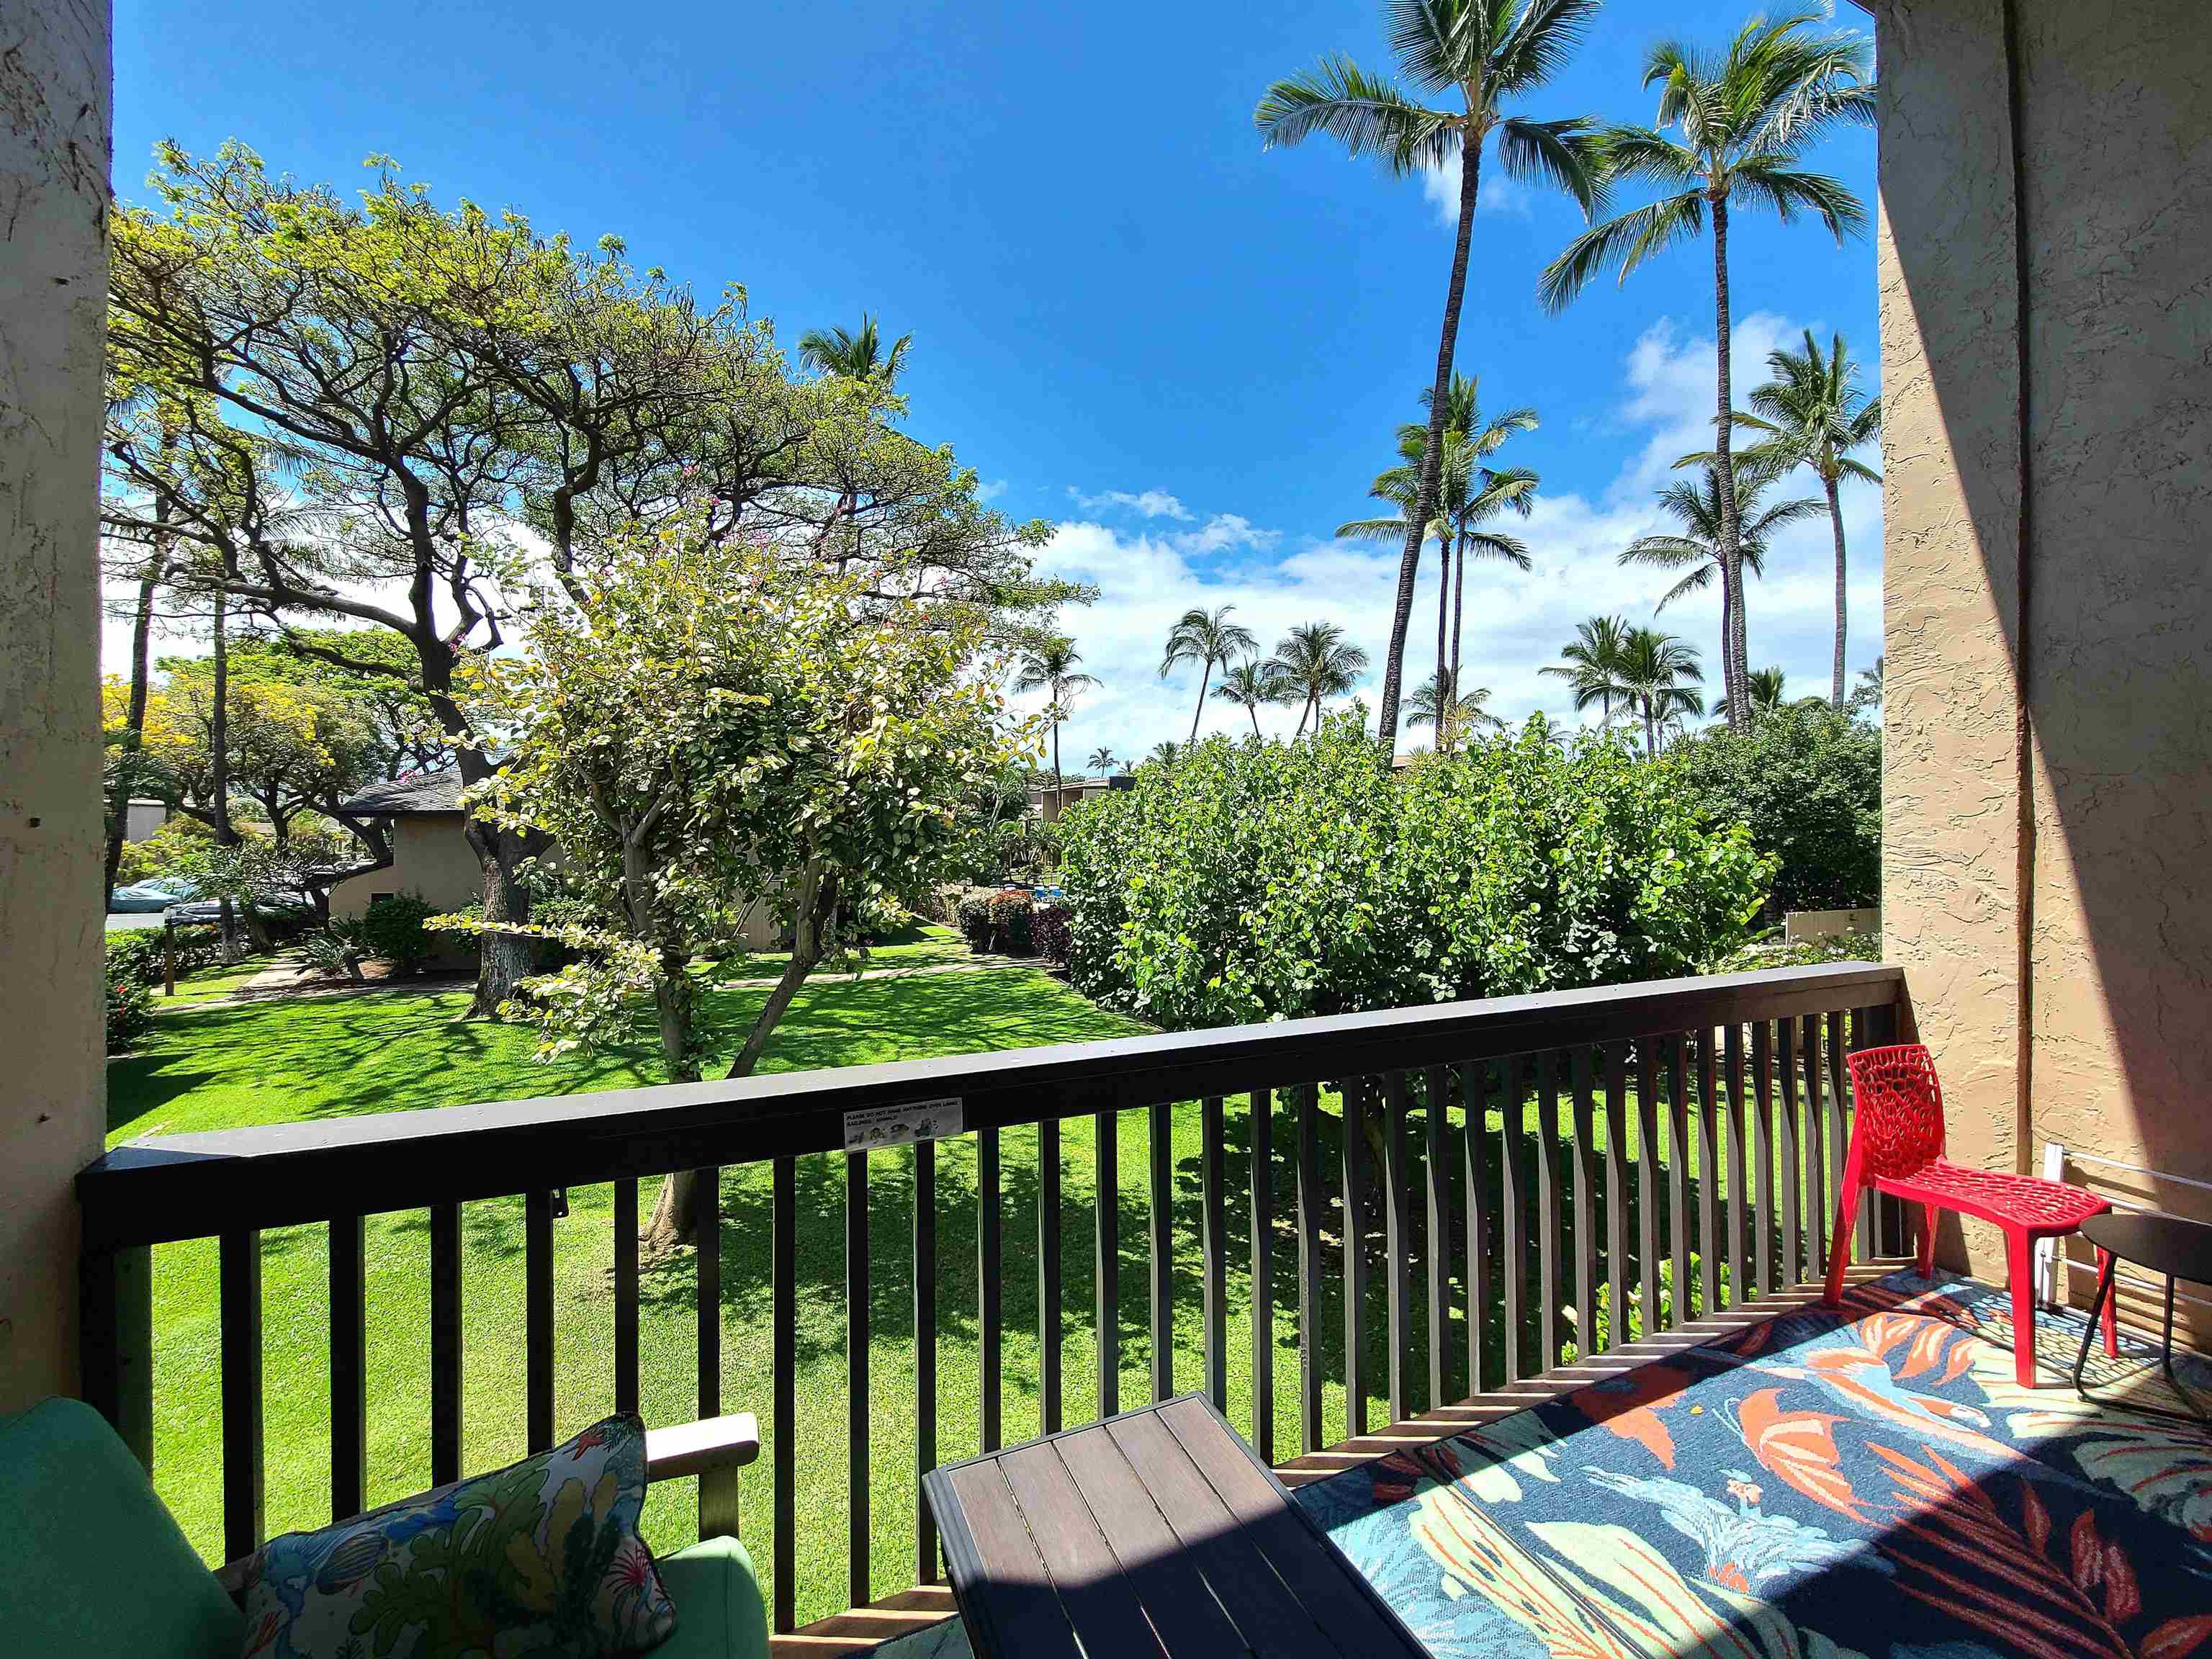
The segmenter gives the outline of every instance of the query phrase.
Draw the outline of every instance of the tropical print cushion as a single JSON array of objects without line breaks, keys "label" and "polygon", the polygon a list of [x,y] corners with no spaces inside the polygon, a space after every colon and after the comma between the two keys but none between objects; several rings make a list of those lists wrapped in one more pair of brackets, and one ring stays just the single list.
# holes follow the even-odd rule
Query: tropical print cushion
[{"label": "tropical print cushion", "polygon": [[321,1531],[289,1534],[269,1541],[255,1558],[245,1593],[246,1659],[589,1659],[640,1652],[666,1638],[676,1619],[638,1525],[646,1485],[644,1426],[635,1415],[611,1416],[562,1445],[501,1470],[404,1500]]},{"label": "tropical print cushion", "polygon": [[[1842,1310],[1807,1309],[1616,1376],[1534,1408],[1300,1488],[1295,1493],[1437,1659],[2212,1659],[2212,1428],[2191,1418],[2139,1344],[2115,1365],[2105,1398],[2091,1403],[2060,1381],[2081,1330],[2078,1318],[2048,1317],[2045,1387],[2015,1383],[2005,1293],[1974,1283],[1898,1274],[1851,1291]],[[2176,1357],[2200,1388],[2212,1376]]]}]

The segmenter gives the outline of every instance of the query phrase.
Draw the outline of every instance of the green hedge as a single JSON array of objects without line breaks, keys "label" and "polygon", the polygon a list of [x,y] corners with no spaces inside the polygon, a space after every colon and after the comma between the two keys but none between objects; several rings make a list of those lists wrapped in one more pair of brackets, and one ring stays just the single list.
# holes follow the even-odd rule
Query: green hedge
[{"label": "green hedge", "polygon": [[1296,744],[1211,738],[1067,819],[1061,883],[1070,904],[1073,981],[1081,990],[1176,1029],[1617,982],[1701,971],[1740,944],[1766,895],[1772,866],[1739,823],[1715,826],[1670,762],[1641,763],[1620,739],[1584,733],[1568,740],[1535,718],[1516,736],[1478,743],[1460,757],[1426,757],[1397,775],[1384,771],[1356,720],[1345,716]]}]

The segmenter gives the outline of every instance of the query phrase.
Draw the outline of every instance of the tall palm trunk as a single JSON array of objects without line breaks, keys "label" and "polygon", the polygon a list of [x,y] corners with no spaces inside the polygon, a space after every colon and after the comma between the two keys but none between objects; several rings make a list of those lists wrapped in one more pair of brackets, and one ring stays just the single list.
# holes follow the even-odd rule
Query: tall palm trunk
[{"label": "tall palm trunk", "polygon": [[[1060,743],[1060,720],[1056,717],[1053,722],[1053,758],[1054,778],[1054,804],[1056,811],[1064,812],[1064,781],[1061,769]],[[1055,703],[1058,699],[1055,692]]]},{"label": "tall palm trunk", "polygon": [[[1386,759],[1395,753],[1402,689],[1404,659],[1410,624],[1419,551],[1438,495],[1443,432],[1479,187],[1481,136],[1478,130],[1463,136],[1461,198],[1455,248],[1440,337],[1420,482],[1402,555],[1382,696],[1377,738]],[[1480,84],[1470,91],[1470,107],[1480,106]]]},{"label": "tall palm trunk", "polygon": [[1447,653],[1447,626],[1453,564],[1451,536],[1448,526],[1439,537],[1440,575],[1437,614],[1436,669],[1437,690],[1437,749],[1442,753],[1450,753],[1452,739],[1450,719],[1455,696],[1455,680],[1450,676]]},{"label": "tall palm trunk", "polygon": [[[133,619],[129,697],[124,737],[116,768],[105,853],[101,902],[103,912],[117,882],[121,854],[127,833],[129,805],[141,771],[145,715],[149,696],[151,623],[157,589],[167,574],[166,552],[161,550],[140,583]],[[157,499],[155,508],[157,521],[166,517],[166,496]]]},{"label": "tall palm trunk", "polygon": [[1724,600],[1732,596],[1736,602],[1728,615],[1728,632],[1723,641],[1724,689],[1732,726],[1744,726],[1748,711],[1738,692],[1747,679],[1747,631],[1746,626],[1738,509],[1732,465],[1733,411],[1730,357],[1732,328],[1728,270],[1728,210],[1725,194],[1712,198],[1717,340],[1717,482],[1721,518],[1720,536]]},{"label": "tall palm trunk", "polygon": [[1460,536],[1453,575],[1454,580],[1453,611],[1450,652],[1451,684],[1455,699],[1461,669],[1462,627],[1463,617],[1463,595],[1465,568],[1468,556],[1467,536],[1463,531]]},{"label": "tall palm trunk", "polygon": [[1202,662],[1201,682],[1189,738],[1190,743],[1195,743],[1209,686],[1211,669],[1214,663],[1210,656]]},{"label": "tall palm trunk", "polygon": [[1833,531],[1835,624],[1832,676],[1832,707],[1839,713],[1844,708],[1845,699],[1845,660],[1847,623],[1846,604],[1846,552],[1845,534],[1840,514],[1839,495],[1836,477],[1825,475],[1823,480]]},{"label": "tall palm trunk", "polygon": [[1648,696],[1641,700],[1641,705],[1646,744],[1647,760],[1656,759],[1657,750],[1656,726],[1651,700]]}]

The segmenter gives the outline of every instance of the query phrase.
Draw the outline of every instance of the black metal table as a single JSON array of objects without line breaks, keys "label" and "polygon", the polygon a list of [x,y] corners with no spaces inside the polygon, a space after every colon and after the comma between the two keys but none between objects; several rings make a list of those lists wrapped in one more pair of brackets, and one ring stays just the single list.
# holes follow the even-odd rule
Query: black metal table
[{"label": "black metal table", "polygon": [[2176,1279],[2184,1277],[2200,1283],[2212,1283],[2212,1225],[2160,1212],[2109,1212],[2089,1218],[2081,1227],[2081,1237],[2106,1254],[2072,1378],[2076,1391],[2089,1398],[2081,1379],[2106,1302],[2113,1293],[2114,1272],[2122,1259],[2165,1276],[2162,1364],[2166,1376],[2179,1399],[2201,1420],[2212,1420],[2198,1405],[2172,1369],[2172,1341]]},{"label": "black metal table", "polygon": [[943,1468],[927,1475],[923,1488],[939,1528],[952,1588],[976,1655],[1064,1659],[1225,1659],[1235,1654],[1426,1659],[1426,1651],[1205,1397],[1192,1395]]}]

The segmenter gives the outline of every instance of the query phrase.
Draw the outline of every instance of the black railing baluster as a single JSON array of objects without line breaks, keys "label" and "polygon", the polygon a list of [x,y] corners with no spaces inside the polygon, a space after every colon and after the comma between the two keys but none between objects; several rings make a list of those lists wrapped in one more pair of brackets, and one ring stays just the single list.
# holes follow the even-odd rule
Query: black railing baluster
[{"label": "black railing baluster", "polygon": [[624,1177],[613,1182],[613,1361],[615,1410],[619,1413],[637,1413],[640,1404],[639,1364],[639,1183],[635,1177]]},{"label": "black railing baluster", "polygon": [[1101,1419],[1118,1413],[1120,1352],[1118,1313],[1119,1216],[1118,1143],[1118,1112],[1109,1110],[1094,1115],[1095,1203],[1094,1207],[1094,1316],[1097,1414]]},{"label": "black railing baluster", "polygon": [[1527,1267],[1525,1241],[1527,1212],[1524,1148],[1525,1117],[1521,1056],[1508,1056],[1498,1061],[1496,1101],[1500,1119],[1501,1157],[1500,1224],[1504,1382],[1510,1387],[1524,1374]]},{"label": "black railing baluster", "polygon": [[1042,1432],[1056,1434],[1063,1425],[1062,1258],[1060,1228],[1061,1171],[1060,1121],[1048,1117],[1038,1123],[1037,1308],[1039,1328],[1039,1380]]},{"label": "black railing baluster", "polygon": [[1729,1306],[1738,1305],[1756,1291],[1745,1281],[1747,1225],[1753,1218],[1751,1194],[1746,1187],[1751,1163],[1746,1146],[1753,1118],[1745,1094],[1743,1035],[1741,1025],[1732,1022],[1723,1030],[1728,1148],[1727,1257],[1730,1286]]},{"label": "black railing baluster", "polygon": [[1298,1242],[1298,1295],[1301,1449],[1305,1454],[1318,1451],[1323,1443],[1323,1379],[1322,1347],[1319,1329],[1323,1313],[1322,1215],[1328,1201],[1322,1185],[1317,1086],[1310,1083],[1297,1089],[1297,1218]]},{"label": "black railing baluster", "polygon": [[218,1244],[222,1474],[225,1559],[234,1561],[253,1554],[264,1535],[262,1269],[260,1234],[251,1228],[221,1233]]},{"label": "black railing baluster", "polygon": [[1249,1093],[1251,1152],[1249,1206],[1251,1257],[1252,1443],[1267,1464],[1275,1462],[1273,1250],[1273,1096],[1270,1089],[1255,1086]]},{"label": "black railing baluster", "polygon": [[365,1218],[357,1212],[333,1218],[329,1225],[329,1247],[331,1516],[335,1522],[361,1513],[365,1507],[367,1380],[367,1340],[365,1307]]},{"label": "black railing baluster", "polygon": [[697,1170],[695,1192],[697,1414],[701,1420],[720,1415],[722,1407],[720,1294],[721,1246],[720,1168],[710,1165]]},{"label": "black railing baluster", "polygon": [[1778,1158],[1777,1120],[1771,1086],[1771,1027],[1763,1019],[1752,1025],[1753,1118],[1756,1121],[1750,1146],[1755,1158],[1756,1207],[1752,1218],[1755,1243],[1756,1291],[1762,1295],[1776,1290],[1779,1213],[1776,1192],[1776,1169]]},{"label": "black railing baluster", "polygon": [[447,1485],[460,1478],[462,1459],[463,1260],[460,1206],[456,1202],[433,1206],[430,1211],[430,1346],[431,1485]]},{"label": "black railing baluster", "polygon": [[773,1427],[772,1443],[773,1626],[780,1633],[795,1629],[796,1588],[796,1460],[797,1298],[796,1158],[786,1154],[772,1160],[771,1238],[771,1311]]},{"label": "black railing baluster", "polygon": [[859,1607],[871,1600],[869,1445],[871,1421],[871,1340],[869,1198],[868,1154],[863,1150],[846,1155],[846,1231],[848,1516],[848,1605]]},{"label": "black railing baluster", "polygon": [[979,1366],[979,1410],[981,1450],[997,1450],[1003,1443],[1003,1342],[1002,1322],[1003,1205],[1001,1190],[1000,1131],[988,1127],[976,1133],[978,1220]]},{"label": "black railing baluster", "polygon": [[1716,1033],[1709,1027],[1696,1033],[1697,1097],[1695,1108],[1698,1160],[1698,1219],[1700,1313],[1708,1317],[1719,1311],[1723,1304],[1717,1205],[1722,1177],[1717,1128],[1718,1072]]},{"label": "black railing baluster", "polygon": [[1152,1392],[1155,1402],[1169,1399],[1174,1392],[1172,1235],[1171,1106],[1162,1102],[1148,1109],[1148,1177],[1150,1200],[1150,1278],[1149,1297]]},{"label": "black railing baluster", "polygon": [[1673,1286],[1669,1328],[1688,1323],[1692,1316],[1692,1274],[1690,1263],[1690,1225],[1689,1166],[1692,1147],[1688,1106],[1689,1079],[1686,1048],[1682,1034],[1673,1031],[1662,1039],[1661,1050],[1666,1077],[1665,1091],[1668,1214]]},{"label": "black railing baluster", "polygon": [[1431,1066],[1425,1073],[1424,1164],[1425,1259],[1427,1270],[1427,1379],[1431,1407],[1443,1405],[1454,1398],[1450,1385],[1450,1359],[1448,1340],[1452,1205],[1446,1150],[1449,1108],[1449,1072],[1443,1066]]},{"label": "black railing baluster", "polygon": [[[1861,1261],[1873,1261],[1885,1253],[1879,1230],[1875,1194],[1863,1190],[1856,1223],[1857,1249]],[[1839,1057],[1836,1076],[1838,1101],[1843,1115],[1843,1147],[1847,1157],[1851,1127],[1855,1121],[1855,1098],[1843,1060]],[[1862,1007],[1850,1012],[1848,1052],[1854,1053],[1870,1045],[1873,1009]],[[1839,1181],[1845,1159],[1839,1157],[1838,1164]]]},{"label": "black railing baluster", "polygon": [[1661,1316],[1662,1291],[1660,1267],[1662,1254],[1660,1226],[1663,1195],[1656,1170],[1656,1146],[1661,1116],[1656,1050],[1659,1039],[1650,1035],[1637,1039],[1636,1115],[1638,1148],[1637,1201],[1641,1336],[1647,1339],[1666,1328]]},{"label": "black railing baluster", "polygon": [[1623,1042],[1607,1043],[1605,1053],[1607,1275],[1609,1288],[1608,1351],[1629,1340],[1630,1273],[1627,1152],[1628,1121],[1626,1051]]},{"label": "black railing baluster", "polygon": [[550,1449],[554,1443],[555,1403],[554,1397],[553,1192],[540,1188],[527,1194],[525,1200],[526,1431],[527,1449],[532,1454]]},{"label": "black railing baluster", "polygon": [[1595,1202],[1593,1066],[1589,1045],[1577,1043],[1570,1053],[1572,1124],[1571,1162],[1573,1190],[1575,1279],[1575,1343],[1578,1358],[1588,1358],[1594,1351],[1597,1277],[1597,1227]]},{"label": "black railing baluster", "polygon": [[1390,1422],[1402,1422],[1411,1414],[1407,1386],[1407,1353],[1411,1342],[1410,1311],[1412,1238],[1409,1221],[1408,1109],[1404,1073],[1392,1072],[1384,1078],[1385,1124],[1383,1147],[1383,1184],[1386,1239],[1386,1314],[1388,1334],[1386,1388]]},{"label": "black railing baluster", "polygon": [[1547,1048],[1536,1055],[1536,1097],[1539,1127],[1535,1143],[1539,1280],[1538,1370],[1549,1370],[1559,1362],[1559,1286],[1560,1268],[1559,1133],[1559,1104],[1553,1053]]},{"label": "black railing baluster", "polygon": [[1368,1291],[1364,1234],[1365,1185],[1364,1079],[1352,1078],[1340,1083],[1344,1270],[1345,1375],[1347,1434],[1364,1437],[1368,1428],[1368,1378],[1364,1343],[1364,1311]]},{"label": "black railing baluster", "polygon": [[1224,1212],[1225,1169],[1223,1101],[1216,1096],[1201,1103],[1201,1249],[1203,1267],[1202,1310],[1205,1388],[1218,1410],[1225,1410],[1227,1396],[1226,1288],[1226,1249]]},{"label": "black railing baluster", "polygon": [[1463,1279],[1466,1298],[1468,1395],[1480,1395],[1486,1388],[1486,1323],[1489,1311],[1490,1255],[1485,1149],[1487,1144],[1487,1091],[1485,1066],[1478,1061],[1462,1065],[1459,1072],[1463,1114],[1462,1155],[1466,1223]]},{"label": "black railing baluster", "polygon": [[919,1484],[937,1466],[937,1239],[935,1142],[923,1139],[914,1148],[915,1168],[913,1227],[916,1475],[916,1583],[934,1583],[938,1571],[939,1547],[933,1514]]},{"label": "black railing baluster", "polygon": [[1824,1277],[1827,1265],[1826,1234],[1832,1214],[1828,1200],[1821,1053],[1821,1021],[1816,1013],[1802,1017],[1801,1056],[1803,1075],[1803,1145],[1805,1148],[1805,1204],[1808,1249],[1808,1278]]},{"label": "black railing baluster", "polygon": [[1787,1018],[1776,1021],[1778,1069],[1780,1095],[1775,1111],[1778,1178],[1781,1188],[1782,1262],[1785,1289],[1807,1278],[1799,1205],[1802,1190],[1802,1164],[1800,1152],[1796,1021]]},{"label": "black railing baluster", "polygon": [[[1843,1177],[1848,1147],[1847,1097],[1845,1085],[1846,1017],[1842,1011],[1830,1011],[1823,1016],[1826,1038],[1828,1170],[1826,1210],[1832,1218],[1838,1216],[1841,1206]],[[1849,1259],[1851,1253],[1849,1217],[1830,1239],[1830,1249]],[[1861,1234],[1858,1254],[1862,1261],[1869,1256],[1867,1237]]]}]

